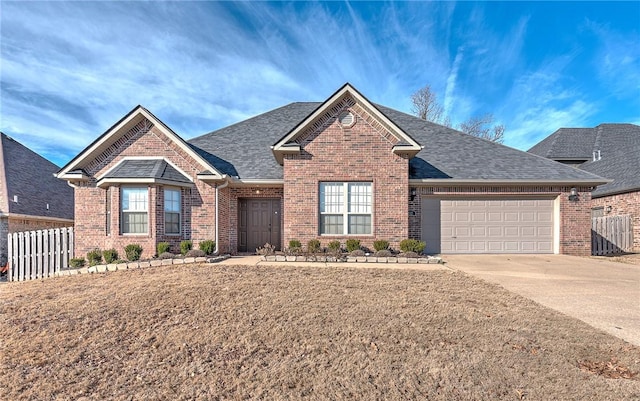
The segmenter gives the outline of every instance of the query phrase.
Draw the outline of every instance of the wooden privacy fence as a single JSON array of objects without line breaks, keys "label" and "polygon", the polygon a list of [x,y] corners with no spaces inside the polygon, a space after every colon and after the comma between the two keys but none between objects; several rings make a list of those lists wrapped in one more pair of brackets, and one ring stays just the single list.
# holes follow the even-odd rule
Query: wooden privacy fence
[{"label": "wooden privacy fence", "polygon": [[633,244],[633,233],[631,215],[619,215],[617,216],[596,217],[592,218],[592,254],[597,256],[617,254],[623,253],[631,251]]},{"label": "wooden privacy fence", "polygon": [[50,277],[64,268],[68,268],[70,259],[73,258],[74,240],[73,227],[13,233],[8,235],[8,261],[9,265],[8,276],[8,281],[22,281]]}]

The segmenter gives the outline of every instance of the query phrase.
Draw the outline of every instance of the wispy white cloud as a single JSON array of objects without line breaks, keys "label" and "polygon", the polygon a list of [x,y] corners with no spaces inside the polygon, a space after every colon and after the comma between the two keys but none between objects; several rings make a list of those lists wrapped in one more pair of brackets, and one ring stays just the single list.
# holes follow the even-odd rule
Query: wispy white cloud
[{"label": "wispy white cloud", "polygon": [[[145,105],[186,139],[294,101],[321,101],[348,80],[373,101],[408,112],[411,93],[428,83],[440,97],[454,124],[473,115],[490,112],[507,125],[506,144],[523,147],[558,124],[573,125],[587,122],[601,107],[594,94],[587,94],[568,70],[577,53],[544,56],[531,61],[526,48],[532,17],[524,12],[496,23],[486,15],[494,3],[478,4],[446,2],[367,3],[303,2],[283,3],[251,2],[2,2],[0,53],[2,57],[0,76],[0,129],[62,165],[137,104]],[[598,83],[628,98],[640,80],[637,35],[625,35],[596,24],[587,26],[599,39]]]}]

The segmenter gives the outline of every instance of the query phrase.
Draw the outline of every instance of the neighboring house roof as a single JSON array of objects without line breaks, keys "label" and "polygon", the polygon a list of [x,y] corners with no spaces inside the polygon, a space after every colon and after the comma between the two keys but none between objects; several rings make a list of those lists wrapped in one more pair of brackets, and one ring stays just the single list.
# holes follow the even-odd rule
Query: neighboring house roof
[{"label": "neighboring house roof", "polygon": [[59,167],[49,161],[3,133],[0,133],[0,190],[0,214],[12,214],[45,217],[67,219],[72,220],[74,216],[74,191],[66,182],[56,179],[53,175]]},{"label": "neighboring house roof", "polygon": [[159,119],[142,106],[138,105],[99,137],[66,165],[60,169],[56,175],[58,178],[70,180],[79,179],[88,179],[82,169],[90,162],[110,147],[114,145],[119,139],[131,129],[146,119],[158,128],[164,134],[179,147],[193,158],[193,159],[203,167],[203,175],[202,179],[222,179],[221,175],[200,152],[190,146],[178,135]]},{"label": "neighboring house roof", "polygon": [[601,124],[593,128],[561,128],[531,148],[528,152],[556,160],[581,160],[585,161],[578,168],[614,181],[600,186],[592,193],[592,197],[600,197],[614,194],[640,190],[640,126],[632,124]]},{"label": "neighboring house roof", "polygon": [[[377,109],[416,143],[425,146],[410,162],[410,179],[428,182],[432,180],[458,182],[490,181],[495,182],[532,182],[541,183],[562,182],[589,185],[606,182],[601,177],[560,164],[550,160],[456,131],[380,105],[374,105]],[[320,107],[323,103],[312,102],[290,104],[188,141],[202,152],[216,155],[210,160],[221,173],[236,176],[243,180],[283,180],[283,169],[270,151],[270,146],[280,140]]]},{"label": "neighboring house roof", "polygon": [[122,184],[131,183],[160,183],[169,185],[188,186],[192,186],[192,181],[183,173],[164,159],[157,158],[153,159],[144,158],[146,159],[124,159],[100,178],[98,181],[98,186],[110,183],[118,183]]}]

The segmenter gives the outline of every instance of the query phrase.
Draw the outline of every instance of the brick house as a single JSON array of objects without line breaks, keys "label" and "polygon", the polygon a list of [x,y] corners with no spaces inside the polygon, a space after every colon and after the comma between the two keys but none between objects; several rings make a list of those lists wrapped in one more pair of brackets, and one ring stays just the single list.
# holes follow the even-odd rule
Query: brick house
[{"label": "brick house", "polygon": [[293,103],[186,142],[145,108],[137,106],[59,171],[57,176],[76,187],[76,254],[81,255],[96,247],[122,249],[128,243],[142,244],[145,257],[153,256],[157,242],[168,241],[175,251],[180,240],[215,240],[221,253],[251,252],[268,242],[281,249],[293,238],[305,243],[315,237],[325,246],[331,240],[357,238],[370,249],[375,239],[387,239],[395,249],[404,238],[424,239],[429,253],[557,253],[587,255],[590,251],[590,205],[592,188],[604,182],[600,177],[530,154],[455,131],[371,102],[347,83],[324,102]]},{"label": "brick house", "polygon": [[592,216],[619,215],[630,214],[632,219],[634,241],[633,245],[636,252],[640,252],[640,126],[632,124],[601,124],[593,128],[561,128],[531,148],[528,152],[548,158],[609,179],[608,183],[597,187],[592,193]]},{"label": "brick house", "polygon": [[53,174],[60,170],[57,166],[13,139],[0,132],[0,265],[5,265],[7,260],[7,234],[12,233],[26,231],[73,226],[74,200],[74,190],[64,182],[55,178]]}]

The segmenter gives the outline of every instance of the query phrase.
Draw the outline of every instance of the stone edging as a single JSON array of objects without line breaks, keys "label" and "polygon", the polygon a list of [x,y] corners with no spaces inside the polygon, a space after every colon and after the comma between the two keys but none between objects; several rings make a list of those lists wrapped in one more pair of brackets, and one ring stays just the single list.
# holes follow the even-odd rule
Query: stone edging
[{"label": "stone edging", "polygon": [[442,264],[445,262],[439,257],[427,256],[419,258],[393,257],[357,256],[348,256],[345,258],[338,258],[330,256],[295,256],[291,255],[287,256],[283,255],[271,255],[269,256],[261,256],[261,261],[272,262],[323,262],[321,263],[332,262],[359,263],[386,263],[415,264]]},{"label": "stone edging", "polygon": [[165,265],[173,265],[193,263],[201,263],[205,262],[210,263],[216,263],[224,260],[230,257],[229,255],[220,255],[222,256],[208,257],[192,257],[169,259],[158,259],[136,262],[131,262],[116,264],[105,264],[79,268],[62,270],[53,274],[53,277],[60,277],[80,274],[99,273],[114,271],[128,270],[140,268],[155,267]]}]

